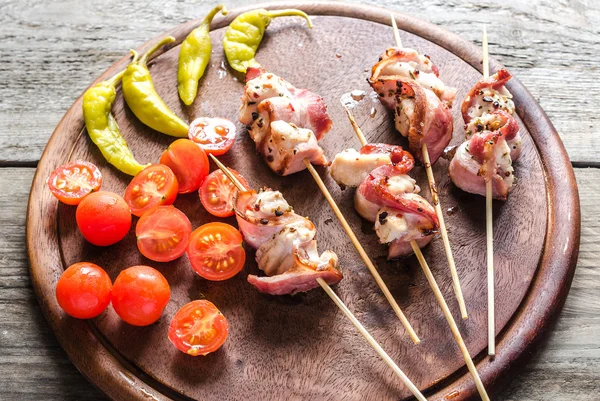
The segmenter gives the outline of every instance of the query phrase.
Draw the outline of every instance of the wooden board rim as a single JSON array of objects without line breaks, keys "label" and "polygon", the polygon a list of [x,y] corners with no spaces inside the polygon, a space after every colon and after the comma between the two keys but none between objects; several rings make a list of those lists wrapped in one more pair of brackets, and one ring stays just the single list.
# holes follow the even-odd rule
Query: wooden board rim
[{"label": "wooden board rim", "polygon": [[[497,338],[500,354],[493,360],[485,355],[474,356],[481,377],[491,393],[506,383],[514,372],[513,366],[522,364],[532,348],[538,341],[564,303],[575,269],[579,246],[580,216],[578,192],[573,170],[564,147],[556,131],[540,106],[518,79],[514,78],[508,86],[518,103],[518,113],[532,135],[542,162],[548,197],[548,222],[544,248],[539,268],[521,307]],[[49,172],[44,169],[50,146],[62,130],[73,121],[73,117],[81,114],[81,96],[75,102],[60,121],[42,156],[32,184],[27,217],[27,247],[33,285],[42,310],[61,344],[75,365],[91,382],[112,399],[180,399],[177,393],[144,374],[110,350],[100,334],[87,322],[77,321],[66,331],[60,330],[56,321],[57,317],[49,302],[54,296],[54,284],[45,282],[39,272],[48,265],[35,251],[36,239],[32,235],[31,225],[42,217],[43,212],[56,212],[55,206],[47,210],[34,204],[45,189],[45,179]],[[390,13],[396,17],[400,28],[435,43],[454,54],[480,71],[480,51],[478,47],[441,28],[409,16],[377,7],[326,2],[315,3],[287,2],[260,5],[233,10],[226,18],[216,19],[212,29],[224,27],[241,12],[260,7],[275,9],[288,8],[299,8],[311,15],[328,15],[355,18],[390,25]],[[475,387],[465,368],[428,391],[428,397],[438,399],[452,391],[459,392],[453,400],[473,399],[477,394]],[[167,33],[176,37],[177,45],[200,20],[183,23]],[[99,77],[95,82],[106,78],[125,66],[129,57],[124,56]],[[138,50],[146,49],[166,34],[163,34],[142,45]],[[501,65],[490,58],[492,72]],[[86,354],[76,351],[83,346],[91,352]],[[534,298],[539,301],[534,309],[529,301]],[[568,223],[565,216],[570,216]]]}]

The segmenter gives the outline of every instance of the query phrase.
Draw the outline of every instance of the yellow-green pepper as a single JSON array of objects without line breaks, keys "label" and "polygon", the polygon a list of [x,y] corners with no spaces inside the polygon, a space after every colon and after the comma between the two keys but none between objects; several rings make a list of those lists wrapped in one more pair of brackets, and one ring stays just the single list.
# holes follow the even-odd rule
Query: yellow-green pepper
[{"label": "yellow-green pepper", "polygon": [[139,120],[146,125],[155,130],[171,136],[180,137],[187,137],[188,133],[188,125],[171,111],[155,90],[150,73],[146,64],[149,57],[158,49],[164,45],[174,42],[175,38],[169,36],[160,41],[143,55],[139,58],[139,54],[134,50],[130,50],[133,55],[133,59],[125,71],[122,80],[122,89],[125,101],[129,107]]},{"label": "yellow-green pepper", "polygon": [[96,144],[107,161],[121,171],[127,174],[134,176],[148,165],[142,165],[135,159],[125,140],[120,133],[118,125],[111,111],[116,94],[115,86],[122,78],[124,71],[107,80],[99,83],[90,88],[84,93],[82,106],[85,123],[88,133],[92,141]]},{"label": "yellow-green pepper", "polygon": [[273,18],[284,16],[299,16],[305,18],[309,28],[312,28],[312,23],[309,17],[302,11],[294,9],[288,9],[275,11],[271,11],[264,9],[257,9],[241,14],[232,21],[225,34],[223,41],[223,46],[228,62],[233,69],[240,72],[245,73],[248,67],[260,67],[254,57],[263,38],[265,30]]},{"label": "yellow-green pepper", "polygon": [[209,32],[211,23],[216,14],[220,11],[223,15],[227,15],[228,11],[224,5],[218,5],[207,15],[198,27],[191,32],[182,43],[180,49],[178,67],[178,91],[181,99],[187,106],[191,105],[197,96],[198,84],[199,79],[202,77],[210,59],[212,48]]}]

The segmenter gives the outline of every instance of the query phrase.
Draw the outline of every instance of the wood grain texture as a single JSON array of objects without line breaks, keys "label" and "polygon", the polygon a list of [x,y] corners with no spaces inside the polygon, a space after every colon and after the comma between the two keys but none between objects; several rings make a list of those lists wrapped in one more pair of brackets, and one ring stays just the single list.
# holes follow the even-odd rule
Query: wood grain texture
[{"label": "wood grain texture", "polygon": [[[2,0],[0,4],[0,42],[0,72],[3,78],[0,82],[0,164],[35,164],[60,117],[95,77],[132,48],[181,23],[200,16],[214,6],[213,2],[189,0],[157,0],[144,5],[132,0],[60,0],[56,1]],[[520,78],[548,114],[561,136],[572,160],[577,163],[600,163],[598,131],[599,116],[587,111],[600,101],[597,59],[600,52],[600,3],[593,1],[522,1],[516,0],[471,2],[436,0],[420,2],[363,0],[359,3],[383,6],[435,23],[475,43],[480,43],[482,22],[488,25],[491,54]],[[226,2],[230,8],[260,2],[256,0],[231,0]]]},{"label": "wood grain texture", "polygon": [[[82,132],[80,99],[63,118],[46,149],[36,175],[29,206],[28,243],[34,283],[41,305],[68,354],[88,377],[112,398],[137,397],[149,393],[160,400],[163,396],[180,399],[176,392],[195,399],[226,398],[239,394],[262,399],[319,397],[323,399],[357,399],[368,393],[373,399],[404,398],[408,392],[393,385],[389,372],[381,371],[369,350],[330,308],[312,292],[291,308],[284,298],[266,299],[244,285],[242,276],[231,281],[225,291],[221,286],[197,282],[183,259],[165,266],[165,272],[173,287],[173,299],[166,312],[166,317],[200,291],[208,294],[238,326],[224,350],[201,360],[182,357],[159,333],[166,330],[167,317],[152,327],[138,329],[125,326],[109,312],[89,324],[67,318],[57,307],[52,288],[62,269],[77,260],[91,260],[107,268],[114,277],[123,266],[141,263],[138,254],[126,251],[134,246],[132,237],[111,248],[100,249],[84,244],[74,228],[73,209],[57,205],[45,188],[44,177],[71,154],[69,148],[76,141],[72,157],[90,160],[107,167]],[[515,78],[510,86],[527,129],[536,138],[540,161],[529,138],[520,161],[521,184],[496,212],[498,251],[504,262],[496,283],[499,296],[496,331],[500,333],[496,360],[480,359],[480,372],[490,390],[508,379],[509,368],[523,360],[522,352],[538,340],[550,317],[561,306],[570,283],[579,241],[579,213],[572,172],[555,132],[529,94]],[[395,341],[399,332],[391,326],[374,289],[352,262],[351,250],[338,230],[322,222],[330,209],[304,194],[311,181],[298,174],[300,186],[273,175],[263,166],[257,166],[248,137],[240,136],[240,143],[224,161],[246,174],[251,182],[281,188],[299,212],[309,214],[320,228],[322,246],[334,248],[341,256],[341,265],[353,273],[336,288],[357,315],[364,318],[386,349],[406,364],[409,373],[421,388],[430,389],[432,400],[450,396],[457,400],[473,399],[475,391],[470,378],[457,370],[464,364],[456,349],[446,346],[453,343],[436,304],[421,277],[414,276],[414,261],[402,261],[409,267],[408,275],[388,266],[380,266],[410,316],[414,316],[416,329],[431,340],[417,349]],[[313,18],[322,30],[307,32],[293,22],[274,22],[260,52],[272,71],[312,88],[317,87],[328,103],[333,120],[344,119],[338,100],[343,92],[364,85],[364,78],[356,74],[357,66],[369,66],[381,50],[373,47],[372,42],[385,43],[390,34],[387,11],[363,7],[343,8],[338,5],[300,5],[309,13],[345,16]],[[479,354],[485,347],[484,281],[477,267],[483,258],[473,244],[483,243],[484,233],[476,228],[482,208],[475,198],[455,193],[447,178],[438,180],[442,194],[461,204],[461,212],[454,215],[457,238],[466,242],[456,260],[465,267],[465,294],[471,301],[471,319],[460,324],[472,354]],[[398,15],[400,28],[406,30],[405,42],[431,55],[441,68],[443,78],[465,92],[480,75],[470,66],[478,66],[480,52],[476,47],[431,25]],[[157,58],[151,69],[158,92],[175,111],[188,117],[236,112],[240,83],[214,65],[202,82],[201,96],[192,109],[182,110],[173,88],[177,49],[170,49]],[[153,161],[170,140],[140,125],[118,97],[113,111],[133,150]],[[544,165],[549,202],[549,223],[542,260],[536,273],[545,227],[544,213],[530,214],[522,205],[546,210],[540,160]],[[446,265],[442,250],[430,245],[425,254],[431,264],[438,267],[438,280],[447,297],[451,292],[450,280],[439,272],[439,265]],[[339,126],[323,142],[325,150],[333,154],[350,142]],[[122,193],[129,179],[105,167],[105,188]],[[181,198],[178,205],[199,224],[207,219],[206,213],[197,209],[197,199]],[[396,138],[387,118],[377,133],[388,143]],[[168,33],[181,40],[193,25],[187,23]],[[311,75],[309,68],[289,70],[289,65],[302,65],[306,59],[318,60]],[[569,240],[562,255],[555,253],[555,240]],[[108,76],[124,67],[124,58],[104,74]],[[364,235],[372,255],[381,247]],[[270,378],[257,387],[257,372]],[[571,207],[573,219],[567,222],[564,207]],[[535,274],[527,302],[520,305]],[[329,79],[337,75],[348,77],[343,81]],[[217,40],[223,33],[222,29],[212,33]],[[351,215],[352,203],[346,205],[346,214]],[[340,377],[339,364],[348,367]],[[54,218],[58,219],[58,237],[55,232]],[[322,312],[317,316],[310,312],[317,308]],[[356,231],[361,221],[352,221]],[[299,48],[289,53],[290,44]],[[331,335],[342,335],[332,342]],[[288,53],[284,61],[278,55]]]}]

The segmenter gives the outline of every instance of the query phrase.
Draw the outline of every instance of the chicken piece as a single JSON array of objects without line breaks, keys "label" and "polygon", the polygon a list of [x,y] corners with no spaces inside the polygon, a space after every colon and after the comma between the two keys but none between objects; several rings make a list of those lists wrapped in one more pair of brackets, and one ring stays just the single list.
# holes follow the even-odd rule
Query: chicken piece
[{"label": "chicken piece", "polygon": [[263,100],[258,106],[249,133],[251,137],[257,144],[263,141],[269,131],[271,122],[277,121],[281,120],[299,127],[311,130],[315,135],[318,141],[330,130],[332,123],[328,116],[326,105],[321,97],[307,90],[301,89],[295,91],[296,95],[294,98],[284,97],[273,97]]},{"label": "chicken piece", "polygon": [[[366,195],[365,194],[367,184],[355,192],[354,202],[355,208],[360,215],[367,220],[375,223],[377,220],[377,216],[381,208],[381,204]],[[386,182],[387,190],[388,191],[395,196],[408,196],[407,194],[413,193],[416,194],[420,192],[420,187],[416,185],[416,181],[407,175],[401,174],[389,177]]]},{"label": "chicken piece", "polygon": [[316,278],[321,278],[330,285],[338,283],[343,277],[341,273],[337,268],[338,263],[338,259],[336,254],[330,251],[325,251],[319,257],[315,239],[303,247],[295,249],[292,254],[293,256],[293,265],[285,272],[281,274],[268,277],[260,277],[250,274],[246,280],[261,292],[268,293],[274,295],[294,294],[308,291],[319,286]]},{"label": "chicken piece", "polygon": [[402,135],[408,138],[410,151],[423,163],[422,150],[422,145],[426,143],[431,164],[435,163],[451,140],[453,131],[453,123],[452,116],[448,108],[433,92],[422,88],[417,83],[397,81],[397,89],[395,111],[395,127]]},{"label": "chicken piece", "polygon": [[241,100],[241,106],[239,114],[239,119],[242,124],[246,125],[250,125],[257,116],[257,107],[263,100],[275,97],[279,97],[292,98],[296,90],[293,85],[273,73],[269,73],[261,69],[249,69],[246,76],[247,80]]},{"label": "chicken piece", "polygon": [[283,176],[289,175],[307,168],[302,160],[307,159],[313,164],[318,165],[328,165],[329,162],[312,131],[308,129],[300,128],[294,124],[279,120],[270,123],[269,129],[261,141],[257,143],[257,151],[262,154],[269,167],[276,173]]},{"label": "chicken piece", "polygon": [[456,95],[456,88],[448,87],[439,78],[439,72],[437,68],[428,56],[419,54],[416,50],[408,48],[400,48],[394,47],[386,50],[380,57],[380,61],[373,66],[369,82],[372,87],[379,96],[381,101],[390,109],[395,109],[395,87],[398,80],[415,82],[422,87],[433,92],[443,103],[450,107]]},{"label": "chicken piece", "polygon": [[464,122],[467,124],[474,118],[480,117],[486,114],[492,113],[497,110],[503,110],[512,115],[516,109],[511,94],[505,87],[506,82],[512,78],[511,74],[505,69],[500,69],[497,73],[486,79],[482,79],[476,83],[466,96],[462,104],[461,110]]},{"label": "chicken piece", "polygon": [[487,113],[480,117],[473,118],[465,127],[466,137],[469,140],[474,133],[485,131],[498,131],[505,139],[510,149],[510,156],[512,161],[516,161],[520,155],[522,146],[522,139],[519,131],[519,127],[515,118],[507,112],[503,110],[496,110],[491,113]]},{"label": "chicken piece", "polygon": [[433,237],[432,223],[428,220],[419,215],[412,213],[404,213],[388,207],[384,207],[378,211],[375,223],[375,230],[381,243],[388,244],[388,260],[412,254],[412,248],[409,241],[415,240],[420,248],[428,244]]},{"label": "chicken piece", "polygon": [[408,172],[412,169],[414,162],[413,157],[399,146],[377,143],[375,144],[368,144],[364,146],[358,152],[354,149],[347,149],[337,154],[331,164],[331,175],[334,180],[343,187],[357,187],[367,176],[372,171],[376,168],[383,165],[400,164],[410,165]]},{"label": "chicken piece", "polygon": [[491,180],[492,184],[492,193],[494,199],[506,200],[508,193],[511,189],[516,179],[513,173],[512,161],[510,156],[511,150],[504,137],[497,131],[485,131],[471,135],[471,139],[465,142],[457,148],[456,153],[449,166],[449,175],[455,185],[464,191],[486,197],[486,181]]},{"label": "chicken piece", "polygon": [[[396,240],[389,244],[388,250],[388,254],[387,259],[392,260],[402,257],[408,256],[413,253],[412,247],[409,241]],[[419,248],[423,248],[430,242],[434,235],[429,235],[414,240]]]},{"label": "chicken piece", "polygon": [[293,267],[295,263],[295,258],[293,254],[296,249],[304,247],[313,240],[316,234],[316,229],[313,223],[307,219],[295,221],[285,226],[280,232],[273,235],[273,237],[259,247],[256,253],[256,260],[259,267],[267,276],[279,275],[284,273]]},{"label": "chicken piece", "polygon": [[286,225],[291,224],[299,220],[304,221],[305,218],[294,213],[293,209],[285,200],[280,192],[269,189],[263,189],[258,193],[254,191],[237,192],[234,201],[234,209],[238,226],[246,242],[252,247],[256,249],[276,234],[280,232]]},{"label": "chicken piece", "polygon": [[391,244],[388,250],[388,260],[413,252],[409,242],[414,239],[420,247],[425,246],[439,227],[439,223],[433,207],[423,198],[417,194],[420,190],[413,179],[397,169],[392,165],[380,167],[374,170],[359,187],[355,194],[355,207],[358,213],[364,218],[375,223],[375,230],[381,243]]}]

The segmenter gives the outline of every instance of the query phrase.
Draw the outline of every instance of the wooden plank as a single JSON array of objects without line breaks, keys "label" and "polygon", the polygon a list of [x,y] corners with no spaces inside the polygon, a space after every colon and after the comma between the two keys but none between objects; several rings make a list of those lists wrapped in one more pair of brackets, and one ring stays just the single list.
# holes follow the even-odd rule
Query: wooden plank
[{"label": "wooden plank", "polygon": [[0,175],[0,202],[3,211],[0,215],[0,392],[2,399],[23,401],[44,399],[55,401],[68,399],[81,400],[99,400],[104,399],[98,391],[81,376],[60,347],[41,312],[30,282],[25,247],[25,225],[26,207],[30,186],[35,170],[31,168],[0,168]]},{"label": "wooden plank", "polygon": [[[0,8],[3,45],[0,49],[0,89],[3,95],[0,104],[0,165],[33,164],[38,160],[48,138],[66,110],[91,82],[128,50],[188,19],[202,16],[213,4],[192,1],[159,0],[143,6],[132,0],[99,0],[80,2],[69,0],[48,1],[4,1]],[[587,163],[600,163],[600,155],[595,151],[600,145],[600,139],[594,134],[600,118],[596,113],[588,113],[594,104],[600,104],[600,83],[593,74],[600,51],[600,44],[597,40],[600,29],[600,3],[579,4],[555,1],[493,1],[457,4],[441,0],[428,1],[426,7],[417,2],[365,0],[359,3],[383,6],[436,23],[474,42],[480,42],[482,22],[488,25],[491,54],[508,67],[525,84],[549,115],[564,141],[571,159],[579,165]],[[231,0],[226,3],[230,8],[258,2],[261,0]],[[573,96],[582,92],[585,96]]]}]

